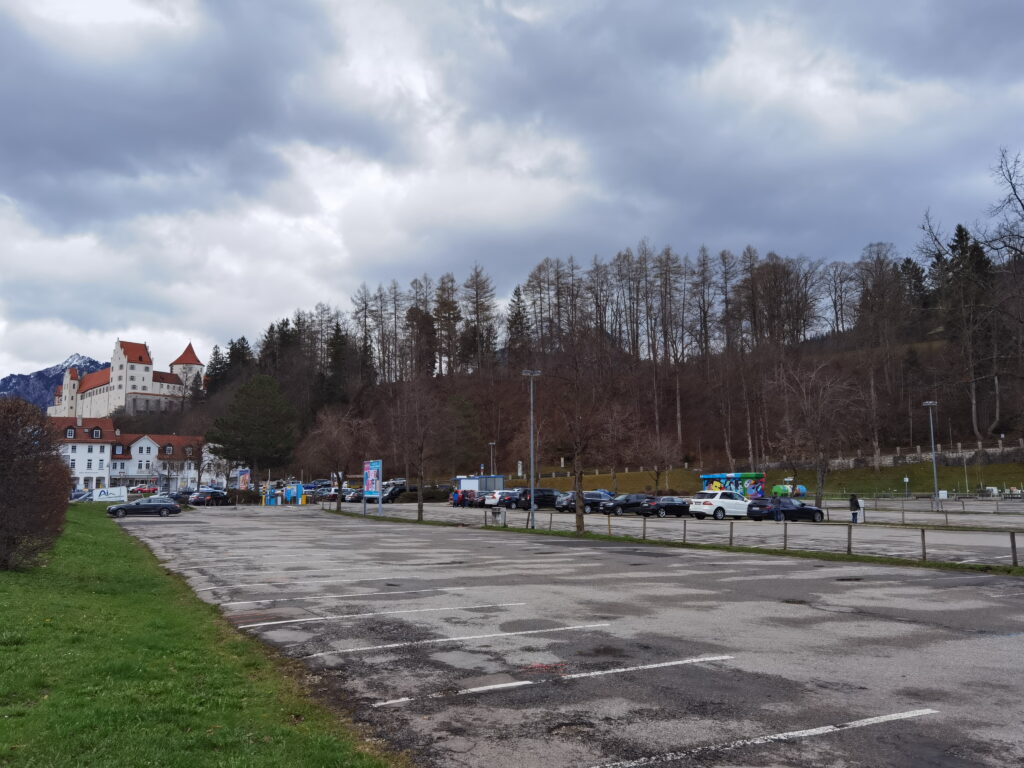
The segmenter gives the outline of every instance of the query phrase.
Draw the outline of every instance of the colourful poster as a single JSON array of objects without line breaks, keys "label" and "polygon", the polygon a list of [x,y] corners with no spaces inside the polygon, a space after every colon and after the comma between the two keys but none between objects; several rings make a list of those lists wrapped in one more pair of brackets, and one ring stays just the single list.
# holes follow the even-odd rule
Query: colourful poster
[{"label": "colourful poster", "polygon": [[379,497],[381,493],[382,477],[382,460],[371,460],[363,462],[363,492],[364,498],[375,498]]}]

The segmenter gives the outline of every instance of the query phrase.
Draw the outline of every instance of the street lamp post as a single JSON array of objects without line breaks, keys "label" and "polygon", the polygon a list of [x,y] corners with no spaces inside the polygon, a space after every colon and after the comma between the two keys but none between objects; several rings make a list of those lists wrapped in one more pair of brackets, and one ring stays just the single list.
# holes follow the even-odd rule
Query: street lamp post
[{"label": "street lamp post", "polygon": [[542,374],[540,370],[523,370],[522,375],[529,378],[530,388],[530,420],[529,424],[530,432],[529,448],[530,452],[530,475],[529,516],[527,528],[535,528],[535,458],[534,435],[534,379]]},{"label": "street lamp post", "polygon": [[496,474],[495,471],[495,450],[496,442],[491,440],[488,444],[490,449],[490,473],[492,476]]},{"label": "street lamp post", "polygon": [[922,403],[924,407],[928,408],[929,418],[933,472],[933,483],[934,485],[933,506],[938,504],[939,493],[937,475],[937,462],[935,445],[934,426],[933,412],[938,405],[937,401],[930,400]]}]

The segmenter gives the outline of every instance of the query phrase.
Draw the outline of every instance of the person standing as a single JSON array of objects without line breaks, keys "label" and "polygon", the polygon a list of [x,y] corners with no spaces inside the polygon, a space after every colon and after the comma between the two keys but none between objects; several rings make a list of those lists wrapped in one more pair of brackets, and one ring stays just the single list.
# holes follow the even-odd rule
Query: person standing
[{"label": "person standing", "polygon": [[773,492],[771,499],[771,510],[773,514],[773,519],[777,522],[782,522],[784,518],[782,510],[781,499],[777,493]]},{"label": "person standing", "polygon": [[859,500],[856,494],[851,494],[849,502],[849,508],[853,522],[858,522],[858,513],[860,513],[862,508]]}]

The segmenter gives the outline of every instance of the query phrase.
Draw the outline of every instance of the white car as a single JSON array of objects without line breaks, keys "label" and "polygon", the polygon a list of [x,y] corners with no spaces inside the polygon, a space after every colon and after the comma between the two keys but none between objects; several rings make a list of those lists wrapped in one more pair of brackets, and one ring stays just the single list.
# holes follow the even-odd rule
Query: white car
[{"label": "white car", "polygon": [[484,497],[484,506],[489,507],[497,506],[503,503],[505,498],[512,494],[512,490],[492,490],[494,491],[487,492]]},{"label": "white car", "polygon": [[729,517],[746,519],[747,515],[748,501],[743,495],[732,491],[708,491],[699,492],[693,495],[690,501],[690,512],[697,519],[703,519],[708,516],[721,520]]}]

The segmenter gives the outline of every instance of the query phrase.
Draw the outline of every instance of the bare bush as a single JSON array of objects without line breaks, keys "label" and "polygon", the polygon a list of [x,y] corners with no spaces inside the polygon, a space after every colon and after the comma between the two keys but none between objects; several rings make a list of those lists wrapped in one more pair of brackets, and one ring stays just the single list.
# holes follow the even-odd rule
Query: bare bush
[{"label": "bare bush", "polygon": [[0,540],[0,570],[24,569],[36,565],[62,532],[71,484],[69,471],[58,452],[54,433],[45,416],[36,406],[17,398],[0,398]]}]

